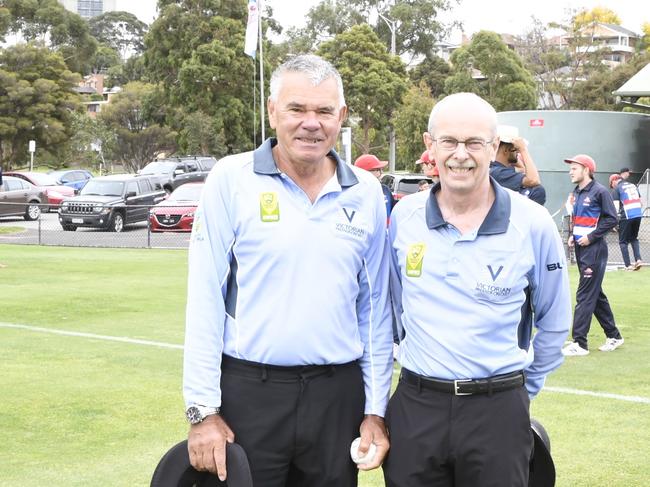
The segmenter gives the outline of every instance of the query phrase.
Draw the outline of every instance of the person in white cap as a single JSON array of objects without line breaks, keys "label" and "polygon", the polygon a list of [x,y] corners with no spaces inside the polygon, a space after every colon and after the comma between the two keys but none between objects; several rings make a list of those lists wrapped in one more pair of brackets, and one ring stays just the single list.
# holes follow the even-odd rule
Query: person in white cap
[{"label": "person in white cap", "polygon": [[500,142],[496,155],[490,166],[490,175],[502,186],[517,192],[542,205],[546,202],[546,193],[541,183],[539,172],[529,151],[527,141],[519,135],[518,127],[507,125],[498,125],[497,132]]}]

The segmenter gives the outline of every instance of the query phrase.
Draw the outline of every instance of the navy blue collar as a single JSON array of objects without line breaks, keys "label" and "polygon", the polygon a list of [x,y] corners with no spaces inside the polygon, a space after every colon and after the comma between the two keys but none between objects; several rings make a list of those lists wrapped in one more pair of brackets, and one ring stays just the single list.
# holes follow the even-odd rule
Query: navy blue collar
[{"label": "navy blue collar", "polygon": [[[505,233],[508,227],[511,210],[511,200],[505,189],[500,186],[491,176],[490,183],[495,193],[495,199],[489,211],[481,225],[478,231],[478,235],[487,235]],[[429,229],[435,229],[447,224],[442,215],[435,194],[442,188],[438,182],[432,189],[428,198],[425,210],[425,217],[427,225]]]},{"label": "navy blue collar", "polygon": [[[254,172],[258,174],[271,175],[277,175],[281,174],[273,157],[272,149],[277,143],[277,138],[269,138],[254,151],[253,156],[253,160]],[[349,187],[359,183],[358,179],[350,167],[346,163],[341,160],[336,151],[332,149],[326,156],[336,161],[336,172],[338,181],[341,187]]]}]

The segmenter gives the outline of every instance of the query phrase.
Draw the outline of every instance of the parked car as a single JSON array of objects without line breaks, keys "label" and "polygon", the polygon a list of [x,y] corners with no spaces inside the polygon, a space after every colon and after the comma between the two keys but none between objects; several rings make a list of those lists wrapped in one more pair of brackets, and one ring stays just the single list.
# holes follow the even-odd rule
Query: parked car
[{"label": "parked car", "polygon": [[28,182],[42,189],[46,197],[45,202],[50,205],[46,210],[52,211],[57,209],[64,198],[75,196],[75,191],[73,187],[57,184],[56,180],[49,174],[34,172],[21,172],[13,171],[5,173],[5,175],[19,178]]},{"label": "parked car", "polygon": [[48,172],[56,181],[59,184],[71,187],[79,191],[93,175],[88,170],[74,169],[69,169],[67,170],[57,170]]},{"label": "parked car", "polygon": [[152,232],[191,232],[194,219],[194,213],[198,204],[204,185],[203,181],[198,183],[189,183],[181,185],[170,194],[168,198],[151,208],[149,215],[150,228]]},{"label": "parked car", "polygon": [[22,216],[27,221],[37,220],[41,214],[40,204],[47,200],[43,190],[24,180],[4,174],[2,178],[2,185],[0,185],[0,216]]},{"label": "parked car", "polygon": [[381,183],[387,186],[391,191],[395,199],[399,201],[403,196],[417,192],[420,181],[425,180],[431,185],[433,183],[432,179],[422,174],[414,173],[402,173],[397,172],[393,173],[384,173],[381,178]]},{"label": "parked car", "polygon": [[169,194],[178,187],[186,183],[204,181],[212,168],[217,162],[215,158],[210,156],[184,156],[171,158],[150,162],[139,171],[138,174],[156,177],[158,181]]},{"label": "parked car", "polygon": [[164,199],[165,192],[159,184],[151,177],[135,176],[131,174],[114,175],[91,178],[77,196],[64,200],[59,209],[59,221],[64,231],[73,231],[80,227],[91,227],[116,232],[121,232],[125,225],[147,220],[149,208]]}]

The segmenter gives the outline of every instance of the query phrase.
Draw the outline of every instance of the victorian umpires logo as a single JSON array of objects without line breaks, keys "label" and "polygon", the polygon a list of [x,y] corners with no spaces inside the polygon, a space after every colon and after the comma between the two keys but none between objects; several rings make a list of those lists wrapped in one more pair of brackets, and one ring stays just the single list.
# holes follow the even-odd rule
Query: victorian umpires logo
[{"label": "victorian umpires logo", "polygon": [[500,266],[497,268],[493,268],[492,265],[486,265],[492,280],[492,283],[487,283],[477,282],[475,289],[478,293],[498,297],[504,297],[509,296],[511,292],[511,288],[499,286],[495,284],[495,283],[503,270],[504,266]]},{"label": "victorian umpires logo", "polygon": [[265,192],[260,194],[260,217],[262,222],[276,222],[280,220],[280,211],[278,198],[277,193],[273,192]]},{"label": "victorian umpires logo", "polygon": [[356,210],[349,209],[342,206],[342,211],[345,217],[345,221],[335,223],[335,228],[337,232],[341,232],[358,239],[364,238],[366,234],[366,230],[359,226],[354,225],[355,217],[357,213]]}]

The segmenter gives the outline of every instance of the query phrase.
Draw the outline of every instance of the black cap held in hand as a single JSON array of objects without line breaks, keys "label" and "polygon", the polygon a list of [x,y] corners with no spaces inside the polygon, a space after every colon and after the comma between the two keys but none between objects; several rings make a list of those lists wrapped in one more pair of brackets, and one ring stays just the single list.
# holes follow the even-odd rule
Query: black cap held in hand
[{"label": "black cap held in hand", "polygon": [[235,443],[227,443],[226,455],[227,480],[222,482],[213,474],[206,472],[199,472],[191,466],[189,458],[187,439],[173,446],[162,458],[155,469],[151,482],[151,487],[218,487],[222,486],[233,487],[253,487],[252,478],[246,453],[241,446]]}]

